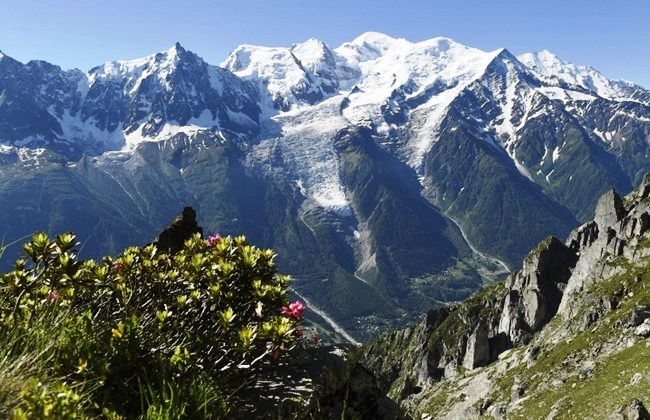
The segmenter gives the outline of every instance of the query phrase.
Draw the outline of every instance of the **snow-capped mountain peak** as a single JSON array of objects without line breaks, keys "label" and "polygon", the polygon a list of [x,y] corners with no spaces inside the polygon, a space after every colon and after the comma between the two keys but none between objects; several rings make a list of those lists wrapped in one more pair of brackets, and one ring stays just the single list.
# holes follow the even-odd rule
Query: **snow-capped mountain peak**
[{"label": "snow-capped mountain peak", "polygon": [[547,50],[543,50],[538,52],[528,53],[521,54],[518,59],[532,69],[546,75],[554,75],[555,71],[564,71],[564,68],[571,64],[561,60],[554,54]]},{"label": "snow-capped mountain peak", "polygon": [[363,102],[373,103],[378,107],[389,97],[395,88],[407,84],[412,85],[413,91],[425,90],[433,83],[455,85],[479,77],[490,62],[499,52],[486,52],[462,45],[448,38],[439,37],[416,43],[374,32],[367,32],[333,50],[320,40],[312,39],[289,48],[243,45],[234,50],[221,66],[242,78],[257,83],[261,92],[269,93],[268,103],[262,107],[267,109],[267,115],[315,104],[335,94],[345,94],[350,91],[363,92],[366,98]]},{"label": "snow-capped mountain peak", "polygon": [[399,39],[383,33],[373,31],[369,31],[360,35],[349,43],[356,45],[361,45],[366,44],[376,46],[384,46],[384,48],[388,48],[396,42],[404,41],[411,43],[403,38]]},{"label": "snow-capped mountain peak", "polygon": [[311,39],[303,43],[295,45],[289,48],[283,47],[264,47],[249,45],[243,45],[234,50],[220,66],[235,74],[242,79],[250,81],[257,85],[264,97],[261,105],[264,115],[269,116],[275,114],[278,110],[285,111],[307,105],[312,105],[322,100],[335,92],[338,87],[338,76],[336,70],[336,60],[332,51],[322,41]]},{"label": "snow-capped mountain peak", "polygon": [[89,75],[90,82],[92,85],[95,81],[115,79],[126,77],[131,78],[138,75],[141,75],[144,69],[151,66],[155,61],[155,55],[151,55],[143,58],[132,60],[120,60],[107,62],[100,66],[94,68],[90,70]]},{"label": "snow-capped mountain peak", "polygon": [[[251,134],[269,128],[265,138],[273,138],[281,127],[278,139],[290,145],[294,157],[302,146],[307,161],[296,163],[305,185],[309,191],[311,169],[316,167],[314,160],[330,159],[333,150],[330,141],[333,134],[350,124],[372,124],[404,161],[419,171],[426,154],[439,139],[440,127],[454,101],[467,89],[488,89],[495,107],[478,125],[513,143],[516,133],[535,113],[540,100],[533,97],[537,92],[549,99],[572,103],[579,100],[612,99],[649,103],[650,93],[632,84],[607,79],[594,69],[565,62],[547,50],[514,57],[505,49],[486,52],[443,37],[414,42],[375,32],[367,32],[335,49],[315,38],[287,47],[238,46],[219,67],[211,66],[177,43],[166,50],[140,59],[111,61],[93,69],[86,75],[70,75],[69,102],[77,104],[65,114],[56,107],[48,111],[64,129],[56,131],[56,137],[83,137],[100,151],[136,145],[143,141],[165,140],[185,126],[217,134],[232,126],[231,132]],[[408,135],[396,136],[401,127],[408,127]],[[308,144],[302,140],[310,136],[319,138]],[[342,196],[343,189],[337,187],[337,196]],[[476,111],[467,118],[478,119]],[[323,150],[314,151],[315,144]]]},{"label": "snow-capped mountain peak", "polygon": [[267,91],[270,95],[269,103],[263,104],[263,108],[270,114],[274,113],[273,109],[278,108],[286,110],[299,103],[290,92],[298,86],[304,86],[308,81],[304,70],[297,59],[292,53],[290,48],[280,47],[264,47],[249,45],[242,45],[232,52],[228,58],[220,66],[232,72],[241,78],[257,83],[261,92]]},{"label": "snow-capped mountain peak", "polygon": [[338,48],[337,52],[349,59],[359,62],[363,62],[376,59],[384,54],[388,51],[392,50],[399,46],[407,46],[412,45],[412,43],[404,39],[397,39],[381,33],[373,32],[366,32],[350,42],[345,43]]},{"label": "snow-capped mountain peak", "polygon": [[306,69],[310,70],[317,75],[322,72],[333,71],[336,64],[334,55],[330,48],[323,42],[314,38],[312,38],[307,41],[299,44],[295,44],[290,48],[290,52],[299,60],[301,65]]},{"label": "snow-capped mountain peak", "polygon": [[171,47],[165,51],[166,55],[167,55],[171,57],[177,57],[188,52],[187,51],[180,43],[181,42],[177,42]]},{"label": "snow-capped mountain peak", "polygon": [[163,78],[170,72],[174,70],[177,64],[181,61],[191,57],[198,59],[194,54],[189,52],[182,47],[179,42],[167,50],[138,59],[128,60],[118,60],[105,63],[98,67],[93,68],[89,73],[91,84],[96,80],[117,79],[141,79],[152,73],[159,73],[159,76]]},{"label": "snow-capped mountain peak", "polygon": [[607,78],[594,68],[588,66],[578,65],[568,62],[562,60],[548,50],[543,50],[539,52],[522,54],[517,57],[522,63],[528,67],[540,77],[551,83],[563,82],[570,85],[580,87],[588,90],[604,98],[615,100],[629,100],[631,96],[630,90],[634,90],[636,86],[626,81],[612,80]]},{"label": "snow-capped mountain peak", "polygon": [[[410,119],[414,121],[410,137],[399,153],[414,167],[420,167],[424,155],[435,141],[439,126],[450,104],[465,87],[482,76],[488,67],[504,50],[486,52],[460,44],[448,38],[441,37],[416,43],[377,33],[369,32],[333,50],[321,41],[314,39],[286,48],[273,48],[245,45],[236,49],[222,65],[240,77],[257,84],[261,94],[268,94],[264,115],[283,128],[282,134],[266,133],[264,138],[276,138],[278,149],[285,153],[291,175],[299,180],[305,195],[314,199],[319,205],[345,213],[349,208],[342,186],[338,180],[338,166],[333,148],[332,139],[338,131],[351,124],[373,124],[384,134]],[[265,155],[261,146],[260,155],[262,162]],[[512,60],[524,69],[513,56]]]},{"label": "snow-capped mountain peak", "polygon": [[293,53],[300,57],[301,60],[310,61],[314,61],[322,58],[329,50],[328,46],[323,42],[315,38],[311,38],[303,43],[294,44],[290,49]]},{"label": "snow-capped mountain peak", "polygon": [[468,48],[450,38],[444,37],[435,37],[430,39],[419,42],[417,44],[424,48],[433,51],[447,51],[453,48],[463,47]]},{"label": "snow-capped mountain peak", "polygon": [[359,82],[368,86],[370,82],[376,86],[391,90],[395,86],[410,81],[423,88],[437,80],[449,81],[474,77],[481,73],[498,52],[487,53],[483,51],[460,44],[448,38],[439,37],[417,43],[413,43],[403,39],[395,39],[385,35],[371,32],[364,34],[350,43],[345,43],[335,50],[337,54],[345,59],[347,65],[351,67],[358,67],[360,71]]},{"label": "snow-capped mountain peak", "polygon": [[[190,139],[198,134],[223,140],[225,135],[243,136],[257,133],[259,120],[258,95],[253,87],[222,68],[210,66],[199,57],[177,43],[168,49],[139,59],[110,61],[85,73],[76,70],[65,72],[58,67],[45,62],[31,61],[24,65],[9,59],[1,61],[0,86],[6,87],[6,96],[26,94],[27,99],[16,101],[31,109],[41,122],[40,129],[29,132],[15,129],[0,133],[0,139],[8,141],[15,145],[49,146],[73,158],[86,154],[95,155],[124,148],[133,149],[143,142],[166,140],[182,132]],[[13,118],[7,112],[4,119]]]}]

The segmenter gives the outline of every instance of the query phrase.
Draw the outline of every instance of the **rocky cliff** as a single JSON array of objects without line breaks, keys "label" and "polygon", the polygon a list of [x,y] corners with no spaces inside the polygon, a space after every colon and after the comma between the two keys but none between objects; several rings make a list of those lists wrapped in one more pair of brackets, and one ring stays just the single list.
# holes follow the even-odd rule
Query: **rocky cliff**
[{"label": "rocky cliff", "polygon": [[410,328],[389,333],[364,349],[362,363],[375,373],[383,390],[416,418],[469,418],[483,416],[498,418],[620,418],[649,418],[643,404],[650,403],[650,256],[650,175],[646,175],[641,186],[622,199],[613,189],[604,194],[597,203],[594,220],[575,229],[564,243],[552,236],[544,240],[525,258],[522,269],[510,275],[503,283],[492,286],[461,304],[432,310],[421,323]]}]

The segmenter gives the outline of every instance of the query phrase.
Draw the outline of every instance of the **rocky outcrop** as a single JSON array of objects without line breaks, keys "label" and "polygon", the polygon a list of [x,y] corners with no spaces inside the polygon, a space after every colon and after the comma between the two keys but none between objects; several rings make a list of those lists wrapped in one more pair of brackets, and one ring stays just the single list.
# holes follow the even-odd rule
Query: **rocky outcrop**
[{"label": "rocky outcrop", "polygon": [[202,228],[198,226],[196,219],[196,211],[191,207],[185,207],[181,215],[174,220],[171,225],[162,231],[154,243],[161,251],[171,254],[175,254],[182,249],[186,240],[196,233],[202,234]]},{"label": "rocky outcrop", "polygon": [[423,322],[412,327],[390,332],[377,341],[363,347],[361,359],[361,363],[375,374],[380,388],[393,399],[400,400],[420,391],[423,384],[427,383],[432,377],[441,374],[438,370],[438,361],[430,362],[428,348],[428,337],[446,321],[451,311],[449,307],[441,307],[428,312]]},{"label": "rocky outcrop", "polygon": [[423,322],[413,327],[392,332],[364,347],[361,363],[375,373],[383,390],[393,399],[400,401],[418,393],[429,384],[442,379],[457,376],[460,368],[471,370],[495,360],[499,353],[508,348],[507,340],[498,333],[500,314],[506,291],[504,284],[500,284],[456,306],[438,308],[429,312]]},{"label": "rocky outcrop", "polygon": [[566,242],[570,249],[577,253],[579,249],[586,247],[592,244],[598,237],[598,226],[595,221],[590,221],[592,222],[587,223],[572,231],[568,238]]},{"label": "rocky outcrop", "polygon": [[650,420],[650,414],[641,401],[637,399],[635,399],[625,406],[620,408],[611,415],[609,416],[608,420]]},{"label": "rocky outcrop", "polygon": [[469,336],[462,365],[466,369],[472,369],[487,364],[490,360],[490,352],[488,331],[484,323],[479,323],[473,333]]},{"label": "rocky outcrop", "polygon": [[625,214],[625,209],[622,201],[619,195],[614,190],[610,190],[603,195],[602,195],[597,204],[595,211],[595,215],[594,219],[600,231],[603,232],[623,218]]},{"label": "rocky outcrop", "polygon": [[358,363],[358,351],[351,346],[324,346],[322,347],[298,347],[292,350],[279,361],[268,361],[251,371],[247,383],[235,397],[241,401],[243,408],[241,412],[233,414],[235,418],[259,419],[278,418],[301,418],[330,419],[349,418],[389,420],[410,418],[402,414],[402,410],[381,391],[372,372]]},{"label": "rocky outcrop", "polygon": [[[439,308],[429,312],[423,323],[409,329],[392,332],[366,347],[364,353],[363,363],[378,376],[380,384],[389,395],[400,400],[420,391],[427,383],[456,376],[460,367],[471,370],[488,364],[496,360],[501,353],[513,347],[524,344],[556,314],[562,297],[562,293],[577,259],[576,252],[555,238],[549,237],[531,252],[526,259],[522,270],[511,274],[505,282],[494,286],[456,306]],[[408,347],[408,352],[399,351]]]},{"label": "rocky outcrop", "polygon": [[[373,371],[384,376],[383,389],[396,391],[389,394],[418,417],[432,414],[431,407],[444,407],[445,415],[436,415],[442,418],[474,417],[484,415],[500,417],[528,402],[529,393],[542,394],[572,383],[571,390],[590,385],[590,380],[607,381],[605,368],[608,358],[634,347],[630,354],[643,360],[648,354],[650,331],[650,291],[646,284],[650,279],[647,269],[650,264],[650,176],[646,176],[642,185],[623,199],[611,189],[598,200],[594,220],[572,231],[565,243],[551,236],[540,243],[525,259],[521,270],[510,275],[504,283],[493,286],[458,305],[430,312],[423,323],[408,330],[393,332],[366,348],[361,361]],[[634,403],[619,409],[611,418],[645,418],[643,405]],[[566,415],[575,403],[567,399],[564,404],[548,407],[549,417]],[[635,372],[630,382],[631,392],[645,380],[644,372]],[[538,371],[535,377],[526,376],[530,369]],[[514,367],[521,367],[514,375],[507,372]],[[573,342],[575,337],[586,332],[590,333]]]},{"label": "rocky outcrop", "polygon": [[650,173],[645,175],[643,180],[638,190],[640,198],[643,199],[649,197],[650,197]]},{"label": "rocky outcrop", "polygon": [[642,304],[644,305],[639,305],[633,308],[630,319],[630,326],[635,327],[640,325],[650,318],[650,304]]},{"label": "rocky outcrop", "polygon": [[568,247],[555,238],[549,237],[544,241],[525,259],[522,270],[511,275],[506,281],[508,292],[502,308],[502,314],[499,325],[499,332],[505,334],[510,344],[515,346],[527,343],[530,339],[533,333],[537,331],[555,315],[559,306],[563,291],[577,260],[577,255]]},{"label": "rocky outcrop", "polygon": [[609,277],[621,269],[611,262],[617,258],[623,258],[637,260],[650,252],[647,248],[639,246],[650,226],[650,176],[646,175],[641,186],[626,197],[627,206],[614,190],[609,191],[601,197],[596,208],[594,221],[586,224],[573,231],[567,240],[566,245],[577,253],[579,258],[566,285],[558,311],[564,318],[569,318],[575,315],[584,291],[596,280]]}]

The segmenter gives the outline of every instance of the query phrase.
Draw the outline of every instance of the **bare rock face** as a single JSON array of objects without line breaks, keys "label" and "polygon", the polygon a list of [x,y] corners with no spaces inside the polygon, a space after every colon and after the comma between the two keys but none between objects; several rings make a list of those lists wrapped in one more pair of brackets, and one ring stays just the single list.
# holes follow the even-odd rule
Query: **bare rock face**
[{"label": "bare rock face", "polygon": [[645,321],[638,326],[636,328],[634,331],[635,335],[642,337],[650,337],[650,319],[646,319]]},{"label": "bare rock face", "polygon": [[608,263],[616,258],[621,256],[634,261],[647,256],[649,248],[637,246],[650,229],[650,175],[646,175],[641,186],[626,198],[628,204],[624,205],[623,201],[614,190],[610,190],[599,199],[595,214],[594,221],[586,224],[573,231],[567,240],[566,245],[578,254],[579,258],[567,283],[558,312],[566,318],[573,316],[579,304],[581,294],[594,281],[600,278],[605,278],[615,274],[616,268]]},{"label": "bare rock face", "polygon": [[[633,210],[627,209],[616,192],[612,190],[602,196],[598,203],[594,220],[574,230],[565,243],[553,237],[549,237],[538,245],[525,259],[521,270],[510,275],[501,288],[483,296],[478,295],[459,305],[430,311],[423,323],[411,329],[392,333],[366,349],[365,364],[376,374],[383,389],[392,389],[398,401],[418,392],[428,383],[453,378],[460,366],[466,369],[474,369],[497,360],[500,354],[509,349],[526,344],[562,309],[569,313],[579,300],[580,292],[591,280],[603,276],[608,268],[602,259],[607,255],[621,255],[628,250],[631,241],[650,228],[650,204],[639,200]],[[378,357],[383,348],[396,349],[406,344],[411,350],[404,354],[396,352]],[[615,306],[616,302],[604,302],[603,305]],[[646,193],[650,196],[650,176]]]},{"label": "bare rock face", "polygon": [[634,327],[641,325],[646,320],[650,319],[650,304],[645,304],[641,305],[637,305],[632,311],[630,319],[630,325]]},{"label": "bare rock face", "polygon": [[563,289],[571,275],[571,271],[577,260],[577,256],[573,250],[563,244],[557,238],[549,237],[536,248],[525,260],[522,270],[511,275],[506,282],[509,292],[504,303],[498,332],[504,333],[515,346],[527,343],[530,339],[533,333],[537,331],[551,319],[557,312],[562,296]]},{"label": "bare rock face", "polygon": [[609,420],[650,420],[650,414],[639,399],[635,399],[625,406],[620,408],[609,416]]},{"label": "bare rock face", "polygon": [[580,294],[583,289],[595,279],[608,274],[606,271],[610,269],[604,262],[604,258],[610,255],[614,257],[623,255],[630,237],[626,231],[636,236],[641,226],[644,222],[634,215],[628,214],[621,198],[614,190],[609,190],[599,200],[595,212],[594,221],[586,224],[573,231],[565,243],[580,256],[567,283],[558,312],[565,316],[573,316],[575,297]]},{"label": "bare rock face", "polygon": [[645,175],[642,183],[640,187],[639,186],[640,196],[641,199],[646,198],[650,196],[650,173]]},{"label": "bare rock face", "polygon": [[606,231],[608,227],[613,225],[624,217],[625,213],[625,209],[622,201],[619,195],[614,190],[610,190],[603,195],[602,195],[598,202],[596,207],[594,220],[598,227],[600,232]]},{"label": "bare rock face", "polygon": [[484,323],[479,323],[479,324],[470,336],[467,343],[465,355],[463,362],[463,367],[470,370],[480,366],[483,366],[490,362],[490,352],[488,331]]},{"label": "bare rock face", "polygon": [[428,349],[428,337],[445,322],[451,311],[449,307],[441,307],[430,310],[426,315],[424,321],[412,327],[400,330],[395,330],[387,334],[376,342],[363,346],[363,365],[372,371],[376,377],[379,387],[393,398],[400,400],[411,394],[419,392],[422,386],[432,378],[442,376],[438,367],[439,358],[430,356]]},{"label": "bare rock face", "polygon": [[598,237],[598,226],[594,220],[583,225],[572,231],[567,240],[566,244],[575,252],[592,244]]}]

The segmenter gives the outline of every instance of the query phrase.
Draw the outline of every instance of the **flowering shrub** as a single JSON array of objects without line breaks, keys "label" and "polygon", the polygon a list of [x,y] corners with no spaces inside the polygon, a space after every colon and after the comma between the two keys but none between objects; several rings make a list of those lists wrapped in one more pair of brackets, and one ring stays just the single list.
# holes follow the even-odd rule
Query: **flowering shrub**
[{"label": "flowering shrub", "polygon": [[26,383],[21,396],[23,402],[22,406],[14,411],[13,416],[14,420],[25,420],[38,418],[43,419],[57,418],[62,419],[82,419],[87,417],[79,412],[79,405],[83,403],[80,396],[61,382],[55,382],[51,388],[33,379]]},{"label": "flowering shrub", "polygon": [[142,414],[142,387],[168,386],[171,379],[180,390],[186,384],[208,383],[220,388],[243,368],[247,368],[271,355],[276,358],[293,345],[300,333],[297,327],[305,307],[300,301],[289,303],[286,296],[289,277],[279,274],[273,261],[275,256],[271,250],[258,249],[247,242],[246,238],[211,236],[205,241],[198,234],[187,240],[182,250],[174,255],[158,252],[154,244],[139,248],[131,247],[115,258],[105,258],[102,262],[76,260],[74,235],[68,233],[52,239],[39,232],[24,247],[26,258],[17,261],[13,271],[0,276],[0,330],[21,329],[29,335],[43,314],[59,311],[67,314],[66,326],[56,339],[58,353],[50,369],[56,374],[85,383],[96,383],[91,393],[107,408],[123,415]]}]

